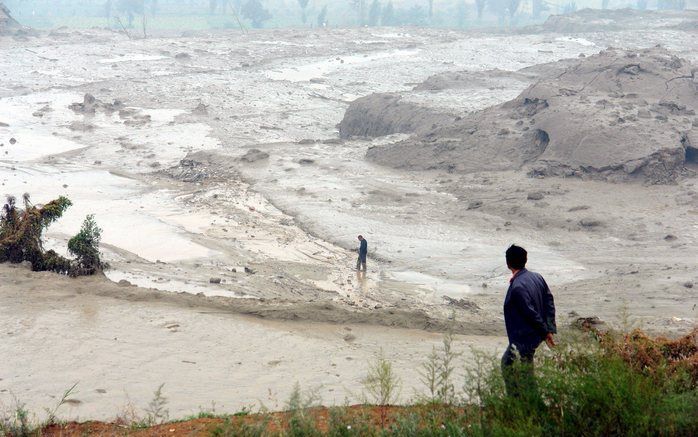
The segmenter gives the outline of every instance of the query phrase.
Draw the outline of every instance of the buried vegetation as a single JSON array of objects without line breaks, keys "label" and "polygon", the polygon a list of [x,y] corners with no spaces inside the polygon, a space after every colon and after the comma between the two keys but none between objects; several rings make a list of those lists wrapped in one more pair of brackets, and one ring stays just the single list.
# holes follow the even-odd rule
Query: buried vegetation
[{"label": "buried vegetation", "polygon": [[[181,421],[163,423],[149,419],[115,424],[97,422],[60,424],[33,428],[26,435],[58,436],[111,435],[150,436],[154,435],[245,436],[595,436],[621,435],[640,436],[689,436],[698,434],[698,328],[688,335],[676,340],[650,338],[639,331],[626,334],[573,331],[563,334],[557,349],[540,354],[536,359],[536,383],[531,390],[516,398],[507,397],[496,357],[478,354],[473,364],[466,368],[465,379],[453,375],[452,368],[463,365],[446,335],[443,346],[426,358],[422,371],[426,394],[417,396],[411,405],[403,406],[388,405],[400,384],[386,358],[381,356],[371,365],[364,381],[364,404],[344,407],[319,407],[314,393],[302,391],[297,384],[284,412],[250,414],[249,409],[236,414],[221,415],[212,410]],[[166,399],[159,389],[155,396],[160,418],[166,417]],[[13,424],[14,418],[5,418],[5,429]],[[151,418],[152,401],[144,417]]]},{"label": "buried vegetation", "polygon": [[33,271],[51,271],[72,276],[90,275],[102,270],[105,266],[100,259],[99,248],[101,232],[92,215],[87,216],[79,233],[68,241],[68,250],[76,259],[69,259],[52,250],[44,251],[42,236],[44,231],[61,216],[73,203],[66,197],[62,196],[44,205],[34,205],[30,200],[30,196],[26,193],[23,197],[23,208],[17,205],[16,198],[12,196],[8,197],[0,215],[0,262],[22,263],[29,262]]}]

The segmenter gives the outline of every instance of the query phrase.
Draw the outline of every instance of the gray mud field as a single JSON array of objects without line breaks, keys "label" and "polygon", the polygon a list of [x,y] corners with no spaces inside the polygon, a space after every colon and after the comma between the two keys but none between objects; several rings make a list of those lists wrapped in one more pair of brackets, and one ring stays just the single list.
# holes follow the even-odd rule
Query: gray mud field
[{"label": "gray mud field", "polygon": [[[382,349],[406,380],[402,399],[411,398],[419,385],[418,366],[448,328],[456,330],[458,350],[500,351],[505,341],[501,307],[509,276],[503,253],[512,242],[528,248],[530,268],[544,275],[556,298],[559,325],[594,315],[611,324],[627,323],[667,335],[685,332],[696,323],[698,163],[697,33],[671,16],[657,28],[641,33],[629,22],[616,29],[578,29],[581,33],[552,33],[543,28],[505,34],[410,28],[236,31],[156,35],[141,40],[105,30],[57,30],[20,37],[0,36],[0,194],[30,194],[37,204],[65,194],[75,204],[47,233],[46,247],[62,252],[86,214],[93,213],[103,230],[103,253],[110,266],[103,277],[71,279],[15,266],[0,265],[0,402],[9,407],[18,398],[39,412],[76,381],[79,393],[66,415],[81,418],[112,418],[121,411],[145,406],[161,382],[173,416],[195,413],[214,402],[221,411],[251,405],[281,408],[295,381],[318,390],[326,404],[359,399],[367,362]],[[652,97],[632,96],[624,81],[577,91],[584,104],[572,105],[561,90],[570,84],[550,76],[612,47],[625,55],[658,45],[681,63],[646,80]],[[527,111],[520,120],[551,137],[525,137],[536,158],[515,154],[518,142],[505,136],[523,126],[512,116],[523,99],[546,99],[564,120]],[[593,145],[617,151],[614,163],[588,164],[589,157],[573,148],[599,131],[575,137],[577,118],[607,123]],[[368,272],[359,274],[354,269],[358,233],[369,241]],[[628,152],[626,138],[643,141],[643,157]],[[469,143],[469,126],[482,130],[481,140]],[[637,117],[618,127],[622,109]],[[449,149],[449,140],[472,148]],[[591,80],[594,73],[584,70],[579,76]]]}]

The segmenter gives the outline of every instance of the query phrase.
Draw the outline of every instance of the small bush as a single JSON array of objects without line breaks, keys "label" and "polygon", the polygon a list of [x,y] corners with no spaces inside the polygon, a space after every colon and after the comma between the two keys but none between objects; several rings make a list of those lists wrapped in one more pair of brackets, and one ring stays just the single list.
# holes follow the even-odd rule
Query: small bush
[{"label": "small bush", "polygon": [[102,230],[97,225],[94,219],[94,215],[87,215],[78,234],[71,238],[68,243],[68,249],[72,255],[76,257],[74,269],[78,269],[81,275],[89,275],[94,273],[103,269],[104,265],[101,260],[100,256],[99,247]]}]

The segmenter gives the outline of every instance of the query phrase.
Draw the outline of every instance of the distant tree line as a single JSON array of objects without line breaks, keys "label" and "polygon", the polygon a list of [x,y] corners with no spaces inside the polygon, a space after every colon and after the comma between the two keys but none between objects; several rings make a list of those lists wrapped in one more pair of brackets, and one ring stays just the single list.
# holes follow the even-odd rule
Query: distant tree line
[{"label": "distant tree line", "polygon": [[[349,0],[343,1],[311,0],[3,0],[12,9],[18,9],[48,16],[99,15],[107,17],[109,23],[124,23],[125,27],[133,28],[136,17],[154,17],[164,14],[185,16],[190,15],[210,15],[213,22],[220,23],[215,17],[231,16],[230,26],[237,26],[242,19],[253,28],[265,27],[271,20],[276,27],[280,25],[312,27],[326,27],[332,19],[333,25],[384,26],[455,26],[463,28],[476,25],[492,25],[494,20],[503,26],[513,25],[538,20],[551,13],[570,13],[577,10],[576,0],[552,3],[548,0],[529,0],[524,4],[524,0],[451,0],[439,2],[432,0],[419,0],[415,3],[406,3],[401,0]],[[657,9],[674,10],[685,9],[687,0],[655,0]],[[595,0],[602,9],[612,8],[617,0]],[[648,9],[650,0],[633,0],[637,9]]]}]

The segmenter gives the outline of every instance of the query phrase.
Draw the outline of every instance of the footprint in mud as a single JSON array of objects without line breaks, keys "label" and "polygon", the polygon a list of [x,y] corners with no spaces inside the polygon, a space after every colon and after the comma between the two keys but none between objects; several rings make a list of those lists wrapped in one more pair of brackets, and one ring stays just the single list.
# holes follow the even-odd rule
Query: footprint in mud
[{"label": "footprint in mud", "polygon": [[269,366],[274,367],[278,365],[283,361],[280,360],[272,360],[267,363]]}]

